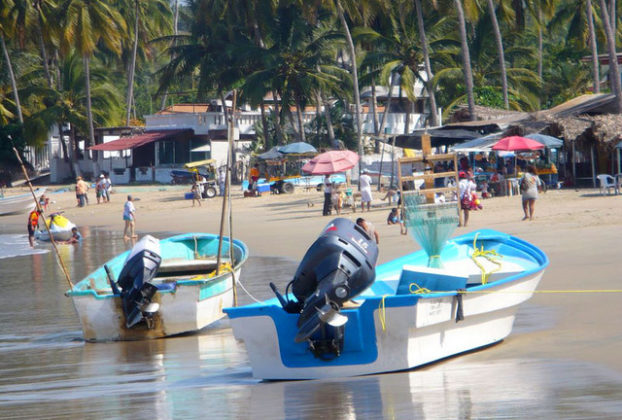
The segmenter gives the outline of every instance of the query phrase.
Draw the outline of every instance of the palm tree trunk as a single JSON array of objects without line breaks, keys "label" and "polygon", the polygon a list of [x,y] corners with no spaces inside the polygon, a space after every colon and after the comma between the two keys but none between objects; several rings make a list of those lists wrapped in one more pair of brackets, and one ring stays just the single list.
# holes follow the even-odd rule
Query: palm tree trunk
[{"label": "palm tree trunk", "polygon": [[59,136],[59,140],[63,154],[63,161],[68,162],[70,158],[68,153],[67,146],[64,139],[63,130],[63,125],[62,121],[59,121],[58,124]]},{"label": "palm tree trunk", "polygon": [[91,93],[90,80],[90,69],[89,65],[90,59],[86,55],[83,59],[84,63],[85,75],[86,95],[87,103],[87,114],[89,135],[85,143],[85,153],[90,145],[95,144],[94,139],[94,127],[92,111]]},{"label": "palm tree trunk", "polygon": [[541,5],[539,5],[538,8],[538,68],[537,66],[538,72],[538,76],[541,82],[542,81],[543,75],[543,38],[542,23],[543,25],[542,18],[543,20]]},{"label": "palm tree trunk", "polygon": [[596,94],[600,93],[600,86],[599,65],[598,56],[597,43],[594,25],[594,21],[592,9],[592,5],[591,0],[587,0],[586,7],[587,18],[588,24],[590,43],[591,52],[592,56],[592,65],[593,87],[593,92]]},{"label": "palm tree trunk", "polygon": [[[178,6],[179,0],[175,0],[174,2],[173,25],[174,35],[178,35],[178,30],[179,12],[179,8]],[[168,91],[168,89],[166,89],[162,97],[160,107],[161,110],[165,108],[167,99]],[[173,45],[175,45],[175,41],[173,41]]]},{"label": "palm tree trunk", "polygon": [[130,118],[132,106],[133,98],[133,88],[135,72],[135,68],[137,52],[138,42],[139,18],[139,5],[138,0],[135,0],[135,7],[134,38],[133,49],[132,54],[132,58],[130,64],[128,84],[127,98],[126,103],[126,126],[130,127]]},{"label": "palm tree trunk", "polygon": [[272,91],[275,113],[275,128],[277,139],[278,144],[283,144],[284,138],[282,130],[280,110],[279,103],[280,97],[277,98],[277,91]]},{"label": "palm tree trunk", "polygon": [[52,84],[53,84],[51,75],[48,63],[48,59],[43,37],[40,26],[39,24],[37,27],[37,39],[44,71],[44,74],[49,88],[52,88]]},{"label": "palm tree trunk", "polygon": [[[339,18],[343,26],[347,41],[351,60],[353,81],[354,95],[355,104],[356,108],[355,113],[355,120],[358,144],[358,150],[359,156],[363,157],[363,147],[361,126],[360,105],[360,98],[358,82],[358,75],[355,49],[351,34],[345,18],[343,9],[340,2],[342,0],[336,0],[336,2]],[[360,171],[360,164],[359,166],[359,173]]]},{"label": "palm tree trunk", "polygon": [[425,31],[424,23],[421,4],[421,0],[415,0],[416,11],[417,15],[418,29],[420,41],[424,58],[424,68],[427,75],[426,88],[429,97],[431,120],[433,126],[439,126],[440,124],[437,113],[437,106],[433,84],[433,76],[429,54],[427,37]]},{"label": "palm tree trunk", "polygon": [[331,145],[334,143],[335,139],[335,135],[332,121],[332,117],[330,111],[330,106],[326,100],[324,98],[321,92],[320,91],[320,96],[322,103],[324,107],[324,113],[326,121],[328,135]]},{"label": "palm tree trunk", "polygon": [[610,19],[605,0],[600,0],[601,10],[601,15],[607,38],[607,45],[610,67],[612,76],[611,79],[613,89],[612,89],[616,97],[617,107],[617,112],[622,114],[622,91],[615,47],[615,40],[611,25],[610,24]]},{"label": "palm tree trunk", "polygon": [[[375,77],[372,76],[371,81],[371,90],[372,100],[371,104],[372,112],[373,126],[373,130],[375,137],[379,136],[379,125],[377,111],[377,103],[376,90]],[[374,142],[374,153],[379,153],[380,147],[378,138],[376,138]]]},{"label": "palm tree trunk", "polygon": [[459,30],[460,30],[461,46],[463,62],[463,70],[465,81],[466,90],[468,107],[470,115],[470,120],[475,120],[475,102],[474,104],[473,81],[470,54],[468,46],[468,40],[466,30],[466,22],[464,12],[462,5],[462,0],[454,0],[454,2],[458,16]]},{"label": "palm tree trunk", "polygon": [[373,126],[374,133],[377,137],[379,134],[379,125],[377,111],[377,101],[376,90],[375,77],[371,77],[371,89],[372,101],[371,106],[372,110]]},{"label": "palm tree trunk", "polygon": [[17,112],[18,119],[21,124],[23,124],[23,117],[16,80],[12,65],[4,37],[3,35],[0,35],[0,42],[5,60],[9,74],[12,89]]},{"label": "palm tree trunk", "polygon": [[387,117],[388,119],[389,110],[392,98],[393,73],[391,73],[389,80],[388,92],[387,96],[387,100],[380,125],[379,130],[379,135],[385,134],[384,133],[384,128],[386,125]]},{"label": "palm tree trunk", "polygon": [[494,5],[493,0],[487,0],[494,32],[499,58],[499,65],[501,73],[502,90],[503,94],[504,102],[505,109],[509,109],[509,101],[506,66],[504,56],[504,49],[503,44],[502,37],[499,26]]},{"label": "palm tree trunk", "polygon": [[297,98],[296,102],[297,114],[298,123],[299,129],[299,137],[300,141],[305,142],[306,138],[304,130],[304,125],[302,107],[299,99]]},{"label": "palm tree trunk", "polygon": [[268,131],[268,124],[265,109],[265,103],[263,99],[262,99],[260,103],[260,107],[261,119],[264,136],[264,147],[268,148],[270,138],[269,140],[268,136],[269,134]]}]

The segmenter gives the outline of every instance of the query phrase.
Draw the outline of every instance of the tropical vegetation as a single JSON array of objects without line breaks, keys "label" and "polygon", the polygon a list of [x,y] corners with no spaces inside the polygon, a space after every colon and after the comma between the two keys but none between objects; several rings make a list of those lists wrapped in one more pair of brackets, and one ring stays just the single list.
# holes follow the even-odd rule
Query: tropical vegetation
[{"label": "tropical vegetation", "polygon": [[[0,160],[10,155],[9,134],[16,146],[43,146],[52,128],[71,126],[68,144],[62,141],[63,158],[72,159],[79,155],[78,142],[94,143],[94,127],[140,125],[144,116],[178,102],[205,102],[216,97],[223,101],[231,90],[238,92],[238,103],[261,109],[262,118],[257,127],[257,150],[292,141],[307,140],[318,146],[332,145],[339,138],[350,148],[363,150],[362,134],[382,134],[389,106],[377,113],[377,91],[380,87],[391,96],[398,91],[413,102],[422,94],[413,88],[418,81],[426,88],[431,105],[443,108],[445,117],[458,105],[466,106],[473,117],[475,105],[530,111],[550,107],[582,93],[608,91],[615,94],[622,111],[622,89],[617,67],[616,43],[620,41],[620,3],[612,0],[114,0],[0,0]],[[371,89],[371,111],[374,115],[372,133],[362,133],[361,91]],[[612,63],[609,74],[599,66],[599,53]],[[301,114],[315,108],[315,120],[305,124]],[[403,106],[391,112],[411,113],[411,107]],[[434,114],[427,124],[440,124]]]}]

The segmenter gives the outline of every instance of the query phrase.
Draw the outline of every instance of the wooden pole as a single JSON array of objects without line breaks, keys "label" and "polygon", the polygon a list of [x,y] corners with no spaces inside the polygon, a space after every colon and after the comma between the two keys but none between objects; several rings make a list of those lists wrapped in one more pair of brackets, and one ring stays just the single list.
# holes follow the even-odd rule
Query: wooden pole
[{"label": "wooden pole", "polygon": [[[35,202],[36,209],[40,211],[43,217],[44,221],[44,225],[48,233],[50,240],[63,272],[71,290],[73,290],[73,285],[71,281],[70,276],[65,266],[61,256],[56,245],[53,235],[48,226],[45,222],[45,215],[38,201],[35,193],[22,160],[17,149],[13,146],[13,150],[20,164],[22,170],[25,177],[26,182],[30,190],[32,195]],[[9,137],[10,140],[12,144],[12,139]]]},{"label": "wooden pole", "polygon": [[[229,222],[229,252],[231,267],[232,282],[234,302],[234,307],[238,307],[237,285],[234,268],[234,257],[233,234],[233,222],[232,213],[231,192],[231,188],[227,187],[226,190],[228,202]],[[230,117],[228,137],[229,148],[228,153],[228,166],[232,164],[232,158],[234,145],[233,136],[235,125],[235,112],[237,97],[237,90],[233,90],[233,108]],[[230,170],[227,176],[226,184],[231,185],[231,173]]]}]

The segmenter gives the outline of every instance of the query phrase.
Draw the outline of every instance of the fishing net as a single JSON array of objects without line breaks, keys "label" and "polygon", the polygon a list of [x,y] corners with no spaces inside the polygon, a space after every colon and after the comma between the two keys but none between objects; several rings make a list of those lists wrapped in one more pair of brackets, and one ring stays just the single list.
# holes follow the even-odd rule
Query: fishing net
[{"label": "fishing net", "polygon": [[405,224],[414,240],[417,241],[428,255],[428,266],[438,268],[442,267],[442,263],[440,259],[440,253],[446,242],[452,234],[459,223],[459,216],[456,202],[440,203],[427,203],[426,196],[414,191],[407,191],[403,193],[403,199],[405,211]]}]

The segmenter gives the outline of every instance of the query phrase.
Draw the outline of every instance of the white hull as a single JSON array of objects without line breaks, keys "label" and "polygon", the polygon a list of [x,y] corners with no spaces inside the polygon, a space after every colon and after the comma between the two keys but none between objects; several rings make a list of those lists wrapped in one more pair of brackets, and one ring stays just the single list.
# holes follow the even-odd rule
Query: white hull
[{"label": "white hull", "polygon": [[[157,293],[152,301],[160,304],[159,312],[154,316],[154,328],[148,329],[146,325],[140,325],[129,329],[125,327],[125,319],[121,306],[121,299],[117,297],[96,297],[92,295],[83,295],[71,296],[79,316],[85,340],[90,341],[135,340],[164,337],[189,332],[197,331],[220,319],[224,316],[221,308],[233,305],[232,275],[228,274],[223,276],[224,285],[223,292],[200,301],[201,285],[179,285],[174,292]],[[234,271],[237,279],[240,274],[240,268]]]},{"label": "white hull", "polygon": [[[15,214],[21,213],[28,212],[32,211],[35,207],[35,202],[33,198],[31,192],[27,194],[23,194],[16,196],[12,196],[0,199],[0,215]],[[46,188],[39,188],[35,190],[35,196],[37,197],[37,201],[44,193]]]},{"label": "white hull", "polygon": [[380,307],[374,314],[377,354],[377,359],[370,363],[362,364],[339,365],[328,362],[324,365],[308,367],[289,367],[283,364],[275,324],[270,316],[259,316],[232,318],[231,322],[236,338],[244,341],[253,371],[253,377],[264,379],[308,379],[353,376],[409,369],[500,341],[510,334],[518,306],[531,297],[543,274],[542,270],[520,279],[491,287],[481,294],[468,294],[463,296],[463,308],[464,320],[456,322],[457,301],[454,296],[421,297],[415,305],[385,308],[386,332],[382,328]]},{"label": "white hull", "polygon": [[[57,229],[54,228],[50,229],[55,241],[66,241],[72,238],[72,228],[77,226],[71,222],[67,228]],[[36,236],[36,240],[46,241],[50,241],[50,236],[44,226],[41,230],[37,231]]]}]

